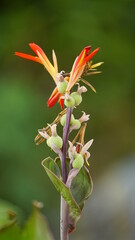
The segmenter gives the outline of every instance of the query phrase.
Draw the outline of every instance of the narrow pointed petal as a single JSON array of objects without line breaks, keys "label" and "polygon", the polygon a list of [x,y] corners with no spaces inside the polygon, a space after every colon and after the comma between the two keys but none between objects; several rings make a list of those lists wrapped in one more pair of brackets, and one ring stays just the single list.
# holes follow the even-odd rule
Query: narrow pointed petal
[{"label": "narrow pointed petal", "polygon": [[86,57],[90,52],[91,46],[87,46],[89,47],[85,47],[82,51],[81,53],[78,57],[78,62],[77,60],[76,64],[82,63],[81,62],[85,56]]},{"label": "narrow pointed petal", "polygon": [[91,70],[92,69],[96,68],[102,65],[103,64],[105,63],[103,62],[99,62],[99,63],[94,64],[91,66]]},{"label": "narrow pointed petal", "polygon": [[48,100],[48,107],[50,108],[54,106],[57,102],[59,99],[61,94],[58,92],[57,94],[52,97]]},{"label": "narrow pointed petal", "polygon": [[83,64],[87,63],[99,50],[101,48],[98,48],[96,49],[90,54],[85,58]]},{"label": "narrow pointed petal", "polygon": [[54,49],[52,52],[52,56],[54,65],[54,67],[57,75],[58,71],[58,64],[56,55]]},{"label": "narrow pointed petal", "polygon": [[70,90],[76,83],[81,76],[84,70],[86,64],[99,50],[99,48],[96,49],[90,54],[89,55],[91,47],[89,46],[87,47],[85,47],[77,58],[75,59],[71,72],[68,86],[67,87],[67,92],[71,91]]},{"label": "narrow pointed petal", "polygon": [[29,43],[30,48],[31,48],[36,55],[37,55],[37,51],[41,53],[40,54],[43,56],[46,56],[44,52],[37,44],[33,43]]},{"label": "narrow pointed petal", "polygon": [[49,99],[51,98],[58,93],[58,89],[59,88],[55,87]]},{"label": "narrow pointed petal", "polygon": [[90,141],[85,144],[83,148],[82,148],[80,153],[81,153],[83,156],[88,149],[89,149],[92,144],[94,140],[92,138]]},{"label": "narrow pointed petal", "polygon": [[43,59],[44,57],[44,59],[50,68],[54,68],[47,57],[43,50],[36,44],[34,43],[30,43],[29,45],[33,51],[34,51],[37,56],[38,56],[38,51],[42,57]]},{"label": "narrow pointed petal", "polygon": [[37,57],[27,54],[19,52],[15,52],[15,55],[22,58],[33,61],[37,62],[41,64],[42,64],[41,60]]},{"label": "narrow pointed petal", "polygon": [[61,97],[60,99],[60,103],[61,109],[64,109],[64,101]]},{"label": "narrow pointed petal", "polygon": [[41,61],[46,69],[50,74],[54,80],[56,84],[56,73],[54,67],[52,65],[48,65],[48,64],[44,58],[40,53],[40,52],[37,51],[38,56]]}]

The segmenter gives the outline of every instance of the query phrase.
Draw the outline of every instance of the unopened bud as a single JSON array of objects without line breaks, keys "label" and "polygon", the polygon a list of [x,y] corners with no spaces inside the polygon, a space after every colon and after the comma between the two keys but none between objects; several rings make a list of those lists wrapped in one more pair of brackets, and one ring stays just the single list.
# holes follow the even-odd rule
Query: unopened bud
[{"label": "unopened bud", "polygon": [[82,96],[77,92],[73,92],[71,95],[71,96],[75,101],[75,106],[78,106],[82,101]]},{"label": "unopened bud", "polygon": [[79,120],[75,119],[72,123],[72,127],[71,125],[72,128],[77,130],[78,129],[81,127],[81,124]]},{"label": "unopened bud", "polygon": [[[63,127],[64,126],[66,121],[66,114],[65,114],[61,117],[60,122]],[[72,125],[72,121],[73,123],[75,119],[73,113],[71,116],[70,125]]]},{"label": "unopened bud", "polygon": [[57,135],[58,136],[52,136],[47,140],[47,144],[50,148],[52,144],[56,146],[54,147],[61,149],[63,144],[62,138],[61,137]]},{"label": "unopened bud", "polygon": [[70,108],[75,106],[75,99],[73,97],[69,96],[65,98],[64,102],[65,106]]},{"label": "unopened bud", "polygon": [[73,168],[77,168],[75,169],[81,168],[84,164],[84,160],[81,154],[76,154],[76,156],[72,164]]},{"label": "unopened bud", "polygon": [[64,94],[66,92],[67,84],[68,86],[68,81],[64,80],[63,81],[59,81],[57,85],[57,86],[59,93]]}]

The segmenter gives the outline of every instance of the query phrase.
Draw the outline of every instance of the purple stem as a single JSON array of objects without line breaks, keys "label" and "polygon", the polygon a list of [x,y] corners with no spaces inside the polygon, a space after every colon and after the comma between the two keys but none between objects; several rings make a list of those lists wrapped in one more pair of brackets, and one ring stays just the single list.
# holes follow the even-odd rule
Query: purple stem
[{"label": "purple stem", "polygon": [[70,120],[71,120],[72,108],[67,108],[66,119],[65,125],[63,131],[63,142],[62,153],[61,158],[62,170],[62,174],[63,182],[66,183],[67,177],[67,173],[66,160],[67,144],[69,134]]},{"label": "purple stem", "polygon": [[[62,152],[60,158],[61,158],[62,176],[63,182],[66,183],[67,179],[67,170],[66,161],[67,145],[69,133],[70,121],[71,120],[72,108],[67,108],[66,119],[65,125],[63,129],[63,143]],[[68,230],[68,219],[69,215],[68,206],[62,196],[61,198],[61,211],[60,228],[60,239],[63,240],[67,240],[69,239]]]}]

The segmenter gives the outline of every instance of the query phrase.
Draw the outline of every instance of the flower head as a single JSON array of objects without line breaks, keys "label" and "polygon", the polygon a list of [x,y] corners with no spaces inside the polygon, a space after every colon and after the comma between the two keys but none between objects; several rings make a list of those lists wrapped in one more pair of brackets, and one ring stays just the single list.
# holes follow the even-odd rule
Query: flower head
[{"label": "flower head", "polygon": [[[61,108],[65,107],[64,106],[63,101],[63,98],[60,97],[63,95],[63,90],[61,93],[60,89],[65,90],[69,93],[71,89],[76,83],[81,76],[84,70],[87,63],[99,50],[99,48],[95,49],[91,54],[90,51],[91,47],[89,46],[84,48],[80,54],[75,60],[71,71],[69,75],[70,76],[65,77],[63,76],[63,72],[62,70],[59,74],[58,69],[58,67],[57,58],[55,53],[54,50],[52,51],[53,65],[51,63],[44,52],[38,45],[34,43],[30,43],[29,45],[30,47],[36,55],[37,56],[34,56],[27,54],[19,52],[15,52],[15,55],[20,57],[23,58],[37,62],[43,65],[52,77],[56,85],[56,86],[51,95],[48,101],[48,107],[50,108],[54,106],[56,102],[60,101]],[[65,83],[61,84],[60,84],[62,81]],[[58,88],[58,84],[61,85]]]},{"label": "flower head", "polygon": [[90,51],[91,47],[89,46],[87,47],[85,47],[80,54],[75,60],[70,74],[69,82],[67,87],[67,91],[68,93],[75,84],[81,76],[83,72],[87,62],[99,51],[99,48],[95,49],[91,54]]},{"label": "flower head", "polygon": [[[36,55],[37,56],[34,56],[27,54],[19,52],[15,52],[15,55],[20,57],[23,58],[40,63],[41,64],[42,64],[52,77],[56,85],[57,85],[58,73],[58,67],[57,58],[55,53],[54,50],[52,51],[53,65],[51,63],[44,52],[38,45],[34,43],[30,43],[29,45]],[[52,94],[48,101],[48,107],[52,107],[57,101],[60,101],[60,104],[63,109],[63,99],[60,99],[61,95],[58,91],[57,86],[52,93]]]}]

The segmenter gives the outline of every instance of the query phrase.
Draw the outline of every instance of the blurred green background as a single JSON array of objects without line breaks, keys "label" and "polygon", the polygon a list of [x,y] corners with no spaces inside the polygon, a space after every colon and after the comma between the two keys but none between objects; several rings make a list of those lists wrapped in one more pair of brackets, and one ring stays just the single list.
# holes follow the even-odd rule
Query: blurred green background
[{"label": "blurred green background", "polygon": [[[27,43],[33,42],[37,43],[46,53],[51,61],[51,50],[54,48],[58,59],[59,70],[63,70],[70,71],[75,58],[85,46],[92,45],[92,50],[100,46],[100,52],[93,58],[93,62],[104,61],[104,65],[99,68],[104,72],[99,75],[87,77],[87,80],[98,90],[96,95],[90,89],[84,96],[80,108],[75,110],[75,115],[80,117],[80,111],[83,110],[92,115],[87,130],[86,141],[92,138],[95,140],[91,150],[90,168],[92,177],[94,181],[94,192],[91,200],[96,202],[96,187],[102,178],[104,178],[102,189],[107,191],[106,184],[112,176],[112,183],[115,177],[112,169],[127,169],[129,166],[129,172],[125,171],[126,180],[130,174],[130,167],[133,168],[132,162],[135,158],[135,109],[134,105],[135,99],[135,55],[135,2],[131,0],[116,0],[112,1],[100,0],[91,0],[45,1],[47,0],[33,1],[28,0],[12,1],[6,0],[1,2],[0,11],[0,99],[1,106],[0,109],[0,187],[0,198],[7,200],[23,209],[24,216],[27,216],[31,210],[31,203],[34,198],[44,203],[44,212],[47,217],[52,230],[57,239],[59,239],[59,195],[55,190],[45,173],[41,165],[41,161],[49,155],[54,156],[44,143],[36,147],[34,141],[38,129],[53,121],[60,110],[58,103],[53,109],[48,109],[46,103],[55,85],[49,74],[45,71],[43,67],[39,64],[15,57],[13,52],[18,51],[32,54]],[[96,228],[96,222],[94,227],[90,230],[88,223],[82,238],[78,238],[79,230],[86,223],[80,219],[78,228],[72,239],[89,239],[93,240],[98,239],[105,239],[105,225],[101,219],[101,223]],[[116,240],[118,236],[117,231],[121,231],[121,234],[131,233],[131,228],[127,229],[123,231],[125,222],[121,221],[119,225],[123,227],[113,229],[113,233],[116,233]],[[112,196],[112,205],[114,195],[121,196],[121,187]],[[106,238],[111,239],[111,229]],[[115,187],[113,184],[107,188],[112,188],[112,194]],[[93,216],[89,215],[87,219],[92,221]],[[118,173],[118,184],[122,176]],[[88,208],[93,207],[86,204],[86,215]],[[104,196],[108,197],[108,193],[103,191]],[[98,218],[98,214],[95,209],[94,215]],[[131,238],[127,237],[129,239],[135,239],[134,232]],[[102,198],[98,204],[102,207]],[[108,212],[105,208],[104,215],[106,216]],[[112,226],[112,221],[110,219],[109,226]],[[126,208],[131,201],[127,201]],[[135,176],[131,181],[135,181]],[[134,191],[135,197],[135,188],[130,192]],[[128,222],[130,227],[133,225]],[[132,218],[129,218],[132,224]],[[100,233],[97,237],[97,232]]]}]

